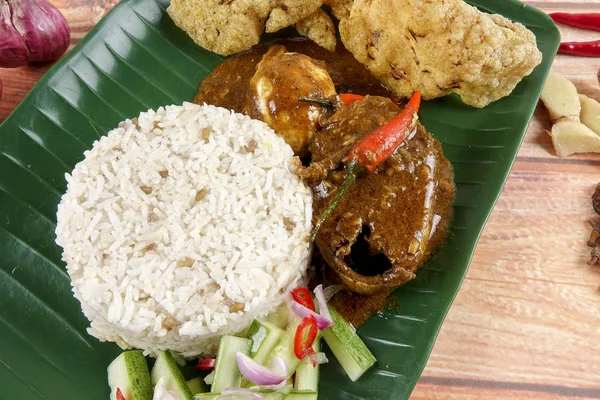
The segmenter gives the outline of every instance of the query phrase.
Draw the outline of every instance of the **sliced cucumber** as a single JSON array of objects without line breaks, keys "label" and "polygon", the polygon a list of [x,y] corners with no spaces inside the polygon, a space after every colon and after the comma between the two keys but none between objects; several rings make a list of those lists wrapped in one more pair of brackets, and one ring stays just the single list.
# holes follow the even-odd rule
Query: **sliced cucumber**
[{"label": "sliced cucumber", "polygon": [[249,355],[252,359],[260,364],[263,364],[268,356],[280,341],[284,331],[278,327],[266,321],[260,320],[254,320],[249,329],[246,337],[252,341],[252,346]]},{"label": "sliced cucumber", "polygon": [[152,383],[154,386],[162,377],[166,389],[174,393],[179,400],[191,400],[193,395],[171,353],[163,351],[159,351],[158,356],[151,373]]},{"label": "sliced cucumber", "polygon": [[248,355],[253,342],[249,339],[232,336],[222,336],[220,342],[216,359],[213,382],[211,388],[211,393],[221,392],[224,388],[231,387],[239,387],[241,383],[241,374],[238,368],[236,358],[237,351]]},{"label": "sliced cucumber", "polygon": [[[318,396],[317,392],[305,391],[292,391],[286,394],[285,391],[281,393],[270,391],[259,391],[255,393],[257,393],[267,400],[278,400],[282,399],[289,400],[317,400]],[[202,393],[194,396],[194,400],[212,400],[216,398],[222,394],[220,393]]]},{"label": "sliced cucumber", "polygon": [[356,381],[362,374],[376,362],[376,359],[350,325],[333,307],[329,307],[334,325],[322,331],[325,341],[341,365],[352,381]]},{"label": "sliced cucumber", "polygon": [[287,397],[285,397],[285,400],[317,400],[318,398],[318,394],[317,392],[307,391],[291,391],[293,392],[289,393]]},{"label": "sliced cucumber", "polygon": [[282,329],[286,329],[288,325],[289,321],[289,310],[287,304],[284,302],[275,310],[267,315],[265,318],[266,321]]},{"label": "sliced cucumber", "polygon": [[269,355],[264,365],[269,366],[272,362],[274,357],[279,356],[285,361],[288,367],[289,375],[290,377],[294,373],[301,363],[301,360],[297,359],[294,352],[294,338],[298,327],[301,321],[302,320],[298,318],[291,322],[287,329],[283,334],[278,344]]},{"label": "sliced cucumber", "polygon": [[[302,362],[296,371],[295,379],[294,384],[294,390],[299,391],[307,391],[318,392],[319,375],[319,371],[320,367],[319,365],[314,366],[310,363]],[[321,347],[320,343],[320,339],[317,339],[313,345],[313,349],[316,353],[320,352]]]},{"label": "sliced cucumber", "polygon": [[[247,338],[252,340],[252,346],[249,355],[253,360],[262,365],[264,365],[266,360],[276,346],[277,346],[285,332],[283,330],[272,324],[263,320],[254,320],[247,332]],[[243,377],[241,384],[241,387],[250,387],[255,385],[253,384]]]},{"label": "sliced cucumber", "polygon": [[206,387],[205,387],[203,379],[199,377],[192,379],[185,382],[193,395],[206,392]]},{"label": "sliced cucumber", "polygon": [[137,350],[135,351],[126,351],[119,355],[109,366],[107,370],[108,376],[108,382],[111,389],[110,400],[116,400],[117,387],[126,399],[131,400],[151,400],[153,396],[153,387],[151,381],[147,363],[143,355],[142,351]]}]

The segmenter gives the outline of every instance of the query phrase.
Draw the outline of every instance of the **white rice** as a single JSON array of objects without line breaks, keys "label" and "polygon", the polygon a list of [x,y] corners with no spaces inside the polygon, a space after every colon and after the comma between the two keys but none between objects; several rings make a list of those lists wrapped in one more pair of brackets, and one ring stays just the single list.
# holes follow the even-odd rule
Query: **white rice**
[{"label": "white rice", "polygon": [[309,234],[311,227],[312,199],[309,190],[294,173],[297,167],[291,148],[264,123],[217,107],[186,103],[140,114],[136,122],[127,120],[93,145],[71,175],[67,174],[68,188],[58,207],[57,243],[64,248],[63,257],[72,280],[73,291],[91,325],[87,332],[103,341],[115,341],[121,346],[145,349],[147,353],[168,349],[189,357],[212,352],[221,335],[235,333],[243,329],[255,318],[265,315],[279,305],[304,275],[310,254]]}]

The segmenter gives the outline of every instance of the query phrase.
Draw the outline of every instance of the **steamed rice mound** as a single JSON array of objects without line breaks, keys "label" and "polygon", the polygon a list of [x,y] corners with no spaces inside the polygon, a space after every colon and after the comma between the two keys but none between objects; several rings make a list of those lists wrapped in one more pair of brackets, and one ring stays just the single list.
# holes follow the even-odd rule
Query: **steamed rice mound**
[{"label": "steamed rice mound", "polygon": [[235,333],[243,329],[255,318],[263,316],[278,306],[303,277],[309,260],[312,201],[310,192],[294,173],[297,167],[291,148],[264,123],[217,107],[186,103],[143,113],[137,119],[124,121],[106,136],[97,141],[71,174],[67,174],[68,188],[58,208],[57,243],[61,246],[74,293],[91,324],[87,332],[103,341],[115,341],[121,346],[145,349],[149,353],[168,348],[186,357],[212,353],[221,335]]}]

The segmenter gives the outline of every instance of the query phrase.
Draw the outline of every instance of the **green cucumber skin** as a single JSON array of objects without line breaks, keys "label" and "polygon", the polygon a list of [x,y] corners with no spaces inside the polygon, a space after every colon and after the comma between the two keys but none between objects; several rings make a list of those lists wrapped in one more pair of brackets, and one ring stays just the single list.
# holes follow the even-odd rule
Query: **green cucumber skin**
[{"label": "green cucumber skin", "polygon": [[[293,391],[287,394],[281,393],[282,396],[285,396],[281,399],[290,400],[318,400],[318,393],[309,391]],[[221,395],[221,393],[202,393],[194,396],[194,400],[211,400]],[[275,400],[275,397],[268,397],[274,395],[275,393],[271,391],[258,391],[257,393],[261,395],[269,400]]]},{"label": "green cucumber skin", "polygon": [[342,343],[345,337],[348,339],[352,345],[347,348],[346,349],[353,360],[355,360],[359,367],[367,369],[375,363],[376,359],[348,322],[344,320],[342,316],[332,307],[329,307],[334,324],[333,326],[329,328]]},{"label": "green cucumber skin", "polygon": [[[294,391],[305,391],[318,392],[320,365],[313,366],[311,363],[306,363],[302,362],[296,371],[294,386]],[[320,352],[321,347],[320,338],[318,337],[313,345],[313,349],[316,353]]]},{"label": "green cucumber skin", "polygon": [[[130,386],[129,390],[131,393],[131,400],[151,400],[153,396],[153,387],[147,362],[142,351],[138,350],[128,351],[121,354],[113,363],[117,361],[121,357],[124,364],[128,382]],[[113,367],[112,363],[109,367],[109,371]],[[114,388],[115,398],[116,398],[116,388]],[[126,391],[124,387],[121,391]],[[111,400],[113,397],[111,392],[111,394]]]},{"label": "green cucumber skin", "polygon": [[323,336],[331,350],[352,381],[355,381],[368,369],[375,364],[376,359],[348,322],[333,308],[329,307],[334,325],[327,329],[323,330]]},{"label": "green cucumber skin", "polygon": [[252,344],[251,340],[234,336],[222,336],[220,340],[216,361],[214,378],[211,387],[211,393],[221,392],[223,388],[232,387],[240,387],[242,376],[237,366],[236,355],[238,351],[248,355],[250,351]]},{"label": "green cucumber skin", "polygon": [[193,395],[206,392],[206,388],[203,379],[199,377],[192,379],[185,381]]},{"label": "green cucumber skin", "polygon": [[158,351],[158,356],[151,375],[152,381],[155,386],[161,377],[163,378],[165,385],[168,390],[173,391],[182,400],[190,400],[193,398],[193,394],[187,384],[180,370],[171,353],[167,351]]}]

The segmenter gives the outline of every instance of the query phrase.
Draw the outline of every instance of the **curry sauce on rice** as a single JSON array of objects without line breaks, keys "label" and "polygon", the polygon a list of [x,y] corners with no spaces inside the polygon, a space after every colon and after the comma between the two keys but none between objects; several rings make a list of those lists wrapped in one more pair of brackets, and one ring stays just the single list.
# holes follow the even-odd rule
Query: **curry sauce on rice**
[{"label": "curry sauce on rice", "polygon": [[90,323],[89,333],[101,340],[115,341],[123,347],[141,348],[149,353],[166,349],[191,357],[212,352],[222,335],[235,333],[247,327],[253,319],[265,315],[279,305],[304,276],[310,254],[309,234],[311,229],[312,203],[311,192],[295,174],[298,165],[291,148],[264,123],[218,107],[186,103],[182,106],[169,106],[140,114],[137,119],[127,120],[96,142],[67,178],[68,188],[58,208],[57,243],[63,247],[63,257],[72,280],[73,291]]}]

